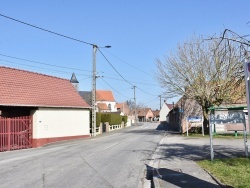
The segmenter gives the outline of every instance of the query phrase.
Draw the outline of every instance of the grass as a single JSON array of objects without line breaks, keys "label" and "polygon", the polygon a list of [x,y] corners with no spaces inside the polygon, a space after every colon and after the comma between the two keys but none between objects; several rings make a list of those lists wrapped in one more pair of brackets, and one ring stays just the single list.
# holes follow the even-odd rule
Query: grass
[{"label": "grass", "polygon": [[[215,134],[214,133],[213,138],[218,138],[233,139],[243,139],[244,137],[244,135],[240,133],[239,135],[239,132],[237,137],[235,137],[234,133],[230,134],[231,133],[217,134],[219,133]],[[189,133],[189,137],[200,138],[209,137],[209,134],[205,134],[203,137],[201,133]],[[184,133],[183,136],[186,137],[187,137],[186,133]],[[248,134],[247,136],[249,136]]]},{"label": "grass", "polygon": [[222,183],[228,186],[232,186],[236,188],[250,188],[250,159],[248,158],[233,158],[229,159],[215,159],[214,161],[206,160],[201,161],[197,162],[200,166],[209,172],[215,177]]}]

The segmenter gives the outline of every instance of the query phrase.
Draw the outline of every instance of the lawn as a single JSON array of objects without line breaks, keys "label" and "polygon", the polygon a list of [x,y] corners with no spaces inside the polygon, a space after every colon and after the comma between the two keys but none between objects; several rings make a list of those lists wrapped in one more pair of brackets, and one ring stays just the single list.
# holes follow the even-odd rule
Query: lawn
[{"label": "lawn", "polygon": [[222,183],[226,185],[235,187],[236,188],[250,188],[250,159],[248,158],[234,158],[230,159],[216,159],[213,161],[207,160],[199,161],[198,164],[207,171],[209,172],[215,177]]},{"label": "lawn", "polygon": [[[237,135],[239,136],[235,137],[234,133],[228,134],[229,133],[225,134],[215,134],[214,133],[213,138],[218,138],[233,139],[243,139],[244,137],[244,135],[243,134],[239,134]],[[205,134],[203,137],[201,133],[200,134],[196,133],[189,133],[189,137],[199,138],[210,137],[210,135],[209,134]],[[181,135],[185,136],[183,137],[187,137],[186,133]],[[248,134],[247,136],[249,136]]]}]

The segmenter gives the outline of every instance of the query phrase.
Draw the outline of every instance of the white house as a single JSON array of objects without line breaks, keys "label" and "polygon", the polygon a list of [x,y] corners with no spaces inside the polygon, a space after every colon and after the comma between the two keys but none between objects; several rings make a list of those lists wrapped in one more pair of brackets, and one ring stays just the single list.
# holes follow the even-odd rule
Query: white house
[{"label": "white house", "polygon": [[173,107],[173,105],[171,104],[167,104],[165,100],[161,108],[160,113],[159,121],[162,122],[168,122],[167,116]]},{"label": "white house", "polygon": [[[90,106],[83,100],[69,80],[63,79],[56,77],[41,74],[17,69],[4,67],[0,66],[0,78],[1,82],[0,87],[0,128],[0,140],[2,140],[0,147],[0,151],[42,146],[42,145],[57,141],[72,139],[89,137],[90,113]],[[10,138],[12,141],[7,142]]]},{"label": "white house", "polygon": [[112,91],[108,90],[96,90],[96,102],[97,108],[99,112],[117,112],[117,108],[115,99],[114,98]]}]

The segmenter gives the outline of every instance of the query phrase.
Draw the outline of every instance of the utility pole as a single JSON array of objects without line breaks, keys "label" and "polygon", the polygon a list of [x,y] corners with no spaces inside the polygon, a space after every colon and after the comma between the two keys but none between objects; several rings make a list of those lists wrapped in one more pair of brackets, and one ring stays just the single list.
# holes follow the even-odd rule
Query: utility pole
[{"label": "utility pole", "polygon": [[134,102],[135,108],[134,106],[135,110],[135,126],[137,126],[137,115],[136,102],[136,97],[135,90],[136,86],[133,86],[134,92]]},{"label": "utility pole", "polygon": [[92,45],[93,47],[93,63],[92,67],[93,65],[92,76],[92,125],[91,123],[92,127],[92,136],[95,137],[96,135],[96,77],[97,79],[96,72],[96,55],[97,49],[102,48],[111,48],[111,46],[98,47],[98,46],[94,44]]},{"label": "utility pole", "polygon": [[92,136],[95,137],[96,135],[96,56],[97,46],[95,45],[93,45],[93,66],[92,64],[93,68],[92,73],[93,74],[92,79]]},{"label": "utility pole", "polygon": [[159,95],[160,101],[160,106],[159,110],[161,110],[161,95]]}]

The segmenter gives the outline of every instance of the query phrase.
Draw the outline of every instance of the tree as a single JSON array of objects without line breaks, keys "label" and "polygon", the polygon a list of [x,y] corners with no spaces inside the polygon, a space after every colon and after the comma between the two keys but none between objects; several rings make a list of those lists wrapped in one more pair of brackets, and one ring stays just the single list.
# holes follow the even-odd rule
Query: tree
[{"label": "tree", "polygon": [[196,100],[202,109],[204,120],[204,127],[207,128],[208,122],[208,107],[215,105],[219,105],[223,103],[232,103],[242,98],[242,92],[239,92],[239,88],[243,83],[244,75],[242,59],[240,48],[229,41],[215,40],[205,40],[200,37],[194,36],[186,42],[178,45],[176,52],[172,53],[167,56],[165,56],[163,60],[158,59],[156,60],[157,72],[156,77],[159,83],[165,90],[165,95],[169,98],[180,96],[184,96],[190,99]]},{"label": "tree", "polygon": [[[132,111],[135,109],[135,105],[134,101],[130,100],[127,100],[126,102],[131,112]],[[137,110],[138,109],[142,108],[146,108],[146,106],[142,103],[140,103],[136,105]]]}]

